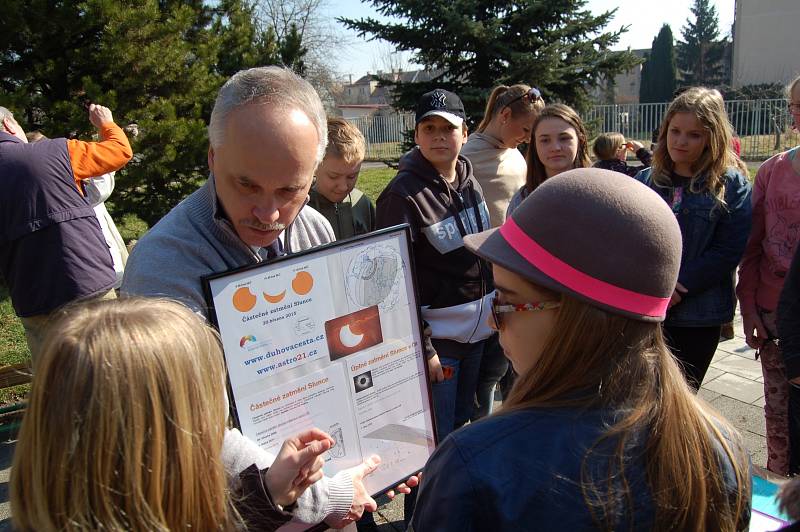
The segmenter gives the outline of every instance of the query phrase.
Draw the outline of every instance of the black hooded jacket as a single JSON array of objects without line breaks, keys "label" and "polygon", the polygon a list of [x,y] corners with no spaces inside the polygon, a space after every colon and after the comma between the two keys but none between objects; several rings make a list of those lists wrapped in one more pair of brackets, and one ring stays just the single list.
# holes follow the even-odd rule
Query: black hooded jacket
[{"label": "black hooded jacket", "polygon": [[401,159],[398,173],[389,183],[377,200],[377,226],[381,228],[403,223],[410,224],[413,251],[423,319],[426,323],[426,353],[430,358],[434,353],[428,337],[464,344],[474,343],[491,335],[486,319],[490,311],[489,299],[493,290],[493,283],[490,266],[466,249],[463,244],[463,236],[480,232],[491,228],[488,211],[479,183],[473,176],[471,163],[462,156],[458,157],[456,168],[457,177],[454,183],[449,184],[422,154],[418,148],[414,148]]}]

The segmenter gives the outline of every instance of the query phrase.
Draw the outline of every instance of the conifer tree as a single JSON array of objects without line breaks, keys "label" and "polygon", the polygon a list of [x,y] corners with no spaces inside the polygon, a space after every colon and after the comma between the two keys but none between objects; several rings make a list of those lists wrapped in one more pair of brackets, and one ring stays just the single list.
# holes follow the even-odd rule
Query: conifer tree
[{"label": "conifer tree", "polygon": [[302,37],[298,30],[296,24],[292,23],[289,31],[284,38],[280,48],[280,56],[283,64],[291,68],[299,75],[305,75],[305,65],[303,59],[307,53],[307,49],[303,46]]},{"label": "conifer tree", "polygon": [[400,19],[396,22],[385,22],[370,18],[339,20],[362,36],[387,41],[398,50],[412,53],[413,61],[430,69],[441,69],[443,73],[431,82],[418,84],[396,83],[393,89],[396,107],[412,109],[419,95],[437,85],[451,89],[460,94],[473,124],[480,118],[489,93],[494,85],[523,82],[540,88],[548,101],[558,100],[580,107],[588,104],[589,89],[638,63],[638,59],[628,52],[614,52],[610,50],[624,30],[604,32],[614,11],[595,15],[586,10],[586,0],[426,0],[368,0],[381,15]]},{"label": "conifer tree", "polygon": [[643,66],[641,75],[640,98],[640,103],[649,103],[668,102],[672,100],[676,85],[677,71],[672,32],[669,24],[664,24],[658,34],[653,41],[651,50]]},{"label": "conifer tree", "polygon": [[693,86],[698,85],[714,87],[725,83],[724,63],[725,47],[725,42],[719,38],[718,19],[716,9],[709,0],[694,0],[694,6],[690,9],[696,20],[688,20],[682,31],[683,41],[678,44],[677,61],[683,86]]}]

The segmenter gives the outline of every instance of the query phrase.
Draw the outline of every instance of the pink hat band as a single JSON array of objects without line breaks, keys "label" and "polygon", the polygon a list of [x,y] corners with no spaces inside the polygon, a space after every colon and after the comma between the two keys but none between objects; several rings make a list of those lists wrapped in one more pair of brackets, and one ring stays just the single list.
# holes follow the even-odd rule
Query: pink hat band
[{"label": "pink hat band", "polygon": [[680,268],[682,238],[679,226],[669,206],[650,188],[623,174],[595,168],[573,169],[548,179],[534,190],[516,209],[500,228],[464,237],[465,247],[496,265],[516,273],[532,283],[578,299],[611,313],[646,322],[664,321]]},{"label": "pink hat band", "polygon": [[632,313],[656,318],[666,313],[670,298],[651,296],[619,287],[586,274],[574,268],[549,252],[523,231],[512,218],[508,218],[499,231],[510,247],[531,264],[558,283],[587,298],[611,307]]}]

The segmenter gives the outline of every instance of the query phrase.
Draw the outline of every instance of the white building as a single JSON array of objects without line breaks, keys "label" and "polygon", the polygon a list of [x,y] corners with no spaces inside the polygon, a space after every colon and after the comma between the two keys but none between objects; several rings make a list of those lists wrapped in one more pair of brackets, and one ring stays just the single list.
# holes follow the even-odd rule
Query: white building
[{"label": "white building", "polygon": [[751,84],[774,83],[786,84],[800,72],[800,29],[800,0],[735,0],[735,17],[733,37],[734,44],[732,74],[732,85],[736,88]]}]

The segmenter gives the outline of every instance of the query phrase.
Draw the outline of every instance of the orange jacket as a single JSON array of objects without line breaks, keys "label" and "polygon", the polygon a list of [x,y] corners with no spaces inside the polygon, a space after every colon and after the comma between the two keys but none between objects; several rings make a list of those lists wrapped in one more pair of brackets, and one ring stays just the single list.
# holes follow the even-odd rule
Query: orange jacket
[{"label": "orange jacket", "polygon": [[122,168],[132,157],[133,153],[127,137],[121,128],[112,122],[102,124],[100,131],[101,142],[89,142],[77,140],[67,140],[67,146],[77,188],[83,196],[82,180],[88,178],[102,175]]}]

